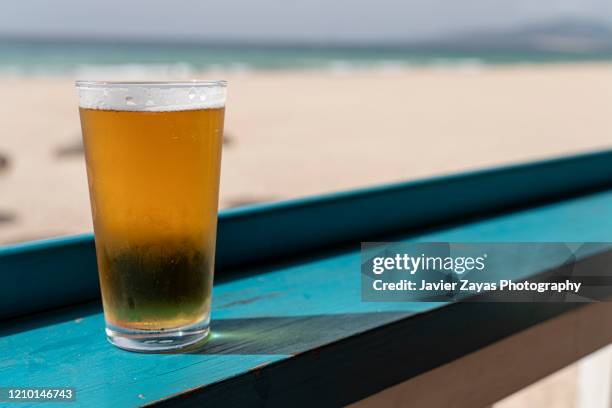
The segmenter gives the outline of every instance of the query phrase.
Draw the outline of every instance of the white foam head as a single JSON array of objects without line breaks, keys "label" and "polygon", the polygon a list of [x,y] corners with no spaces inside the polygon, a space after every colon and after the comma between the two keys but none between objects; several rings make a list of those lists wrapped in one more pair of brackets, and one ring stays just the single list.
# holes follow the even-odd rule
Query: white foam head
[{"label": "white foam head", "polygon": [[79,106],[83,108],[106,110],[133,111],[173,111],[220,108],[225,106],[227,82],[223,81],[196,81],[174,82],[104,82],[76,81],[79,98]]}]

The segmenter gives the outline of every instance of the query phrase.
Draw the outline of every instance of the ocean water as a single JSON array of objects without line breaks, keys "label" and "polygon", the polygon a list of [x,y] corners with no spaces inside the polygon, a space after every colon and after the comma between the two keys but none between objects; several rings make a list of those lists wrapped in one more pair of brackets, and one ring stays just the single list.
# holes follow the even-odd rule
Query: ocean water
[{"label": "ocean water", "polygon": [[492,64],[531,64],[600,61],[612,61],[612,52],[552,52],[501,50],[442,50],[360,47],[347,48],[317,47],[208,46],[160,44],[101,44],[38,42],[37,43],[0,41],[0,74],[19,75],[80,75],[84,74],[138,76],[147,73],[158,76],[184,77],[201,70],[247,71],[252,70],[316,69],[343,71],[368,68],[387,70],[425,66],[444,66],[475,67]]}]

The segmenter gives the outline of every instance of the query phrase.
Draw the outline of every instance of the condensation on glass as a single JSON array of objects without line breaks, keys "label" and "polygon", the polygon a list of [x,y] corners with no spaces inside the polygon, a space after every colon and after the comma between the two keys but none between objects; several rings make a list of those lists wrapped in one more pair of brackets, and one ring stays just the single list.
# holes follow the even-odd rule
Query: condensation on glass
[{"label": "condensation on glass", "polygon": [[215,250],[221,152],[227,84],[223,81],[209,81],[138,83],[77,81],[79,107],[85,151],[99,274],[108,340],[121,348],[140,351],[176,350],[202,343],[209,335],[210,312]]}]

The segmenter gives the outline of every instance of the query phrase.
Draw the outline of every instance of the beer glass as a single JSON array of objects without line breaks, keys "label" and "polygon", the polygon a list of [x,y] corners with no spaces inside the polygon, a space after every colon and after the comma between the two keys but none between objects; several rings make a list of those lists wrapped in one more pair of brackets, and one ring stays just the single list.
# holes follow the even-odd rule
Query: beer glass
[{"label": "beer glass", "polygon": [[152,82],[105,82],[77,81],[79,108],[84,144],[100,284],[108,339],[115,346],[135,351],[158,351],[175,350],[202,343],[208,337],[209,329],[216,235],[220,166],[226,92],[226,81]]}]

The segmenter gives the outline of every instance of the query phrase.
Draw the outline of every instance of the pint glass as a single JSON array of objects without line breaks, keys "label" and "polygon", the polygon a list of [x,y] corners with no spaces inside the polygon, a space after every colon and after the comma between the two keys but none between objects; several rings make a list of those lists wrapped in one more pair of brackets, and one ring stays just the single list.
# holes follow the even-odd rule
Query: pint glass
[{"label": "pint glass", "polygon": [[84,144],[100,284],[108,339],[118,347],[136,351],[154,351],[175,350],[201,343],[208,337],[215,252],[221,150],[227,82],[221,81],[160,82],[143,83],[78,81],[79,108]]}]

